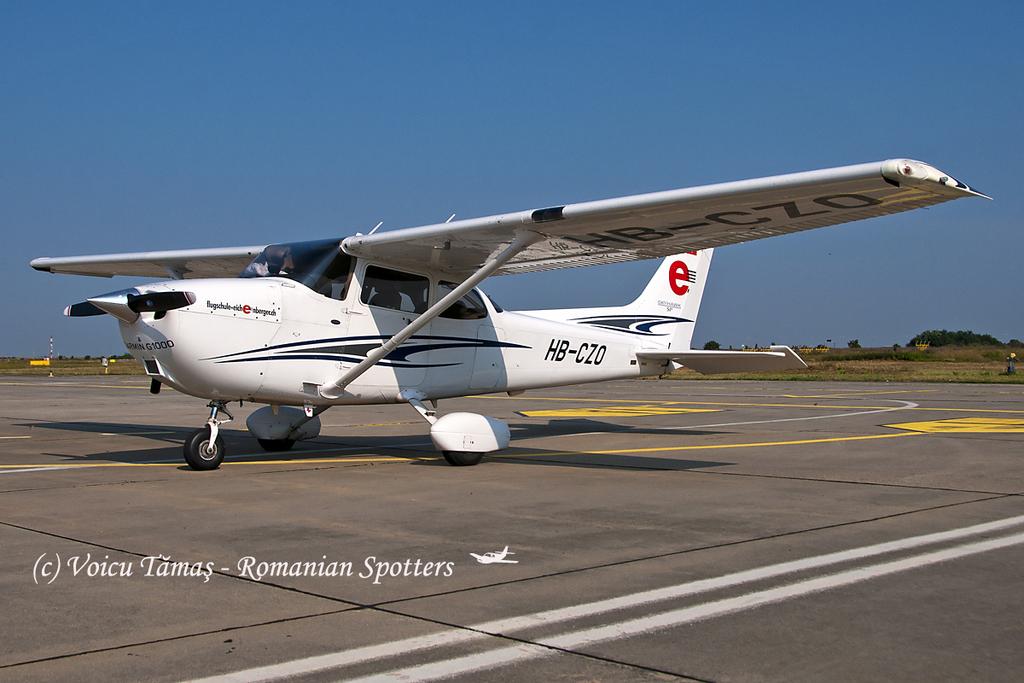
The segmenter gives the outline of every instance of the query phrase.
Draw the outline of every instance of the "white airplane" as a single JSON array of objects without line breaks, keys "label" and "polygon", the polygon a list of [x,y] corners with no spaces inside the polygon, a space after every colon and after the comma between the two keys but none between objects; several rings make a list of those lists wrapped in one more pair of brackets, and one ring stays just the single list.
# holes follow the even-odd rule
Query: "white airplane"
[{"label": "white airplane", "polygon": [[[681,365],[703,373],[804,368],[804,362],[787,346],[764,352],[692,350],[690,343],[714,247],[910,210],[982,194],[924,162],[900,159],[544,208],[329,240],[254,246],[33,259],[31,266],[39,271],[111,277],[118,274],[163,279],[94,297],[66,308],[67,316],[109,315],[117,319],[126,348],[144,367],[155,395],[163,384],[211,402],[208,421],[184,442],[185,462],[199,471],[218,468],[226,453],[218,427],[231,419],[229,401],[267,403],[248,417],[247,428],[267,451],[281,451],[320,434],[319,412],[341,405],[408,403],[429,423],[432,441],[451,465],[476,465],[485,453],[508,447],[510,430],[499,420],[463,411],[437,416],[438,399],[658,375]],[[665,259],[638,299],[623,307],[505,312],[475,287],[490,276],[656,258]]]},{"label": "white airplane", "polygon": [[509,551],[509,546],[506,545],[502,551],[494,551],[482,554],[468,553],[473,557],[481,564],[504,563],[518,563],[518,560],[504,559],[509,555],[514,555],[515,553]]}]

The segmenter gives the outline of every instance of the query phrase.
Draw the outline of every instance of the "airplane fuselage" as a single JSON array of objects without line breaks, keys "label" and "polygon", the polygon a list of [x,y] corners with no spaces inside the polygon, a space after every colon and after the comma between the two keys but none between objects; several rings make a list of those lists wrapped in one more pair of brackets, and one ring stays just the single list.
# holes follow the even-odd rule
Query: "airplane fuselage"
[{"label": "airplane fuselage", "polygon": [[[626,334],[499,310],[485,297],[486,316],[473,319],[437,318],[355,382],[337,399],[327,400],[317,390],[360,361],[366,353],[406,326],[416,313],[367,305],[359,296],[365,265],[361,263],[343,299],[329,298],[287,278],[174,280],[140,286],[144,292],[180,290],[195,294],[195,304],[163,314],[143,313],[135,322],[119,324],[128,351],[143,364],[150,375],[184,393],[213,400],[242,400],[281,405],[327,405],[395,403],[411,391],[428,400],[479,393],[504,392],[660,374],[665,363],[646,363],[635,358],[641,342]],[[432,278],[431,301],[436,300],[436,279]]]}]

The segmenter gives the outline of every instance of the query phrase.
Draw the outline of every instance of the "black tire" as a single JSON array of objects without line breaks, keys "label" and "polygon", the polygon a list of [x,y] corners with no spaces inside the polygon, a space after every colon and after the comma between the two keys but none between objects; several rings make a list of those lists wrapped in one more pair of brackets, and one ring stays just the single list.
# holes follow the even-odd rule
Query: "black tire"
[{"label": "black tire", "polygon": [[219,433],[214,444],[214,451],[211,455],[205,452],[210,439],[210,427],[206,426],[190,434],[184,443],[183,452],[186,463],[194,470],[213,470],[218,468],[223,461],[226,452],[222,436]]},{"label": "black tire", "polygon": [[294,445],[296,441],[289,439],[257,439],[260,446],[267,452],[281,452],[290,450]]},{"label": "black tire", "polygon": [[483,457],[483,453],[477,452],[443,451],[442,454],[447,463],[453,466],[471,466],[479,464]]}]

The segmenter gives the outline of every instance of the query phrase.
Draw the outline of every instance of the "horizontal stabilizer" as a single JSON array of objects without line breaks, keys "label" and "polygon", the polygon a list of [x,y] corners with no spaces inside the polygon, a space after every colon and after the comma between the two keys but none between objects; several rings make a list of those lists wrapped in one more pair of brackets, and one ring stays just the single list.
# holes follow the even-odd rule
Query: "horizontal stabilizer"
[{"label": "horizontal stabilizer", "polygon": [[770,351],[689,350],[683,351],[637,351],[637,358],[641,360],[656,360],[673,361],[702,374],[768,371],[778,371],[802,369],[807,367],[803,360],[788,346],[772,345]]}]

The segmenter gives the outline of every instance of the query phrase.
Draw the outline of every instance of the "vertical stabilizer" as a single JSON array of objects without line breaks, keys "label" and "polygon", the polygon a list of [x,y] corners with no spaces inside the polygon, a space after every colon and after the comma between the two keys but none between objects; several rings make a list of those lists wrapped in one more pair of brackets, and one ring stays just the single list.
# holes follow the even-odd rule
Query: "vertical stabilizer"
[{"label": "vertical stabilizer", "polygon": [[681,350],[689,349],[712,259],[713,249],[688,252],[665,258],[641,294],[629,305],[613,307],[528,311],[529,315],[619,332],[637,337],[643,348]]}]

